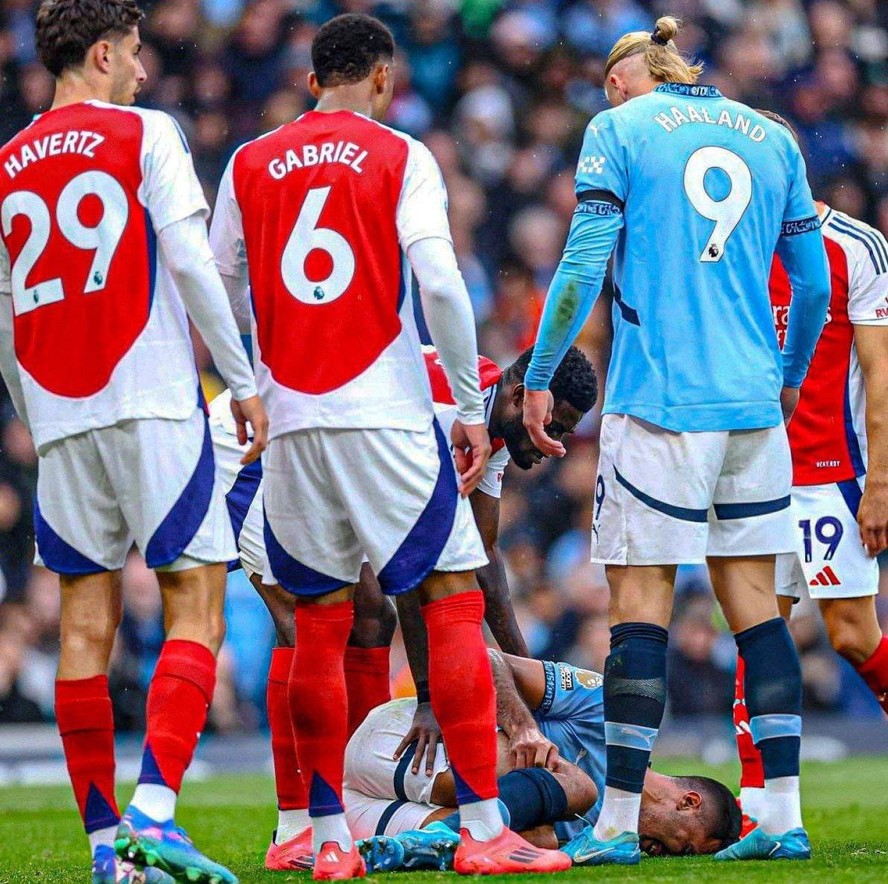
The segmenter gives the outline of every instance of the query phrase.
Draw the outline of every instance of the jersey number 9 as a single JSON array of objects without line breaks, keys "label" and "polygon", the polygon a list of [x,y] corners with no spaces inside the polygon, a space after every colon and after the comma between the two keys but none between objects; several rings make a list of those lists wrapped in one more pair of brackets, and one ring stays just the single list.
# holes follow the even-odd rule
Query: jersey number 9
[{"label": "jersey number 9", "polygon": [[[752,177],[748,166],[741,157],[729,150],[715,145],[698,149],[691,156],[686,165],[684,175],[684,187],[692,207],[703,217],[716,223],[698,260],[705,263],[717,263],[723,259],[727,242],[743,216],[750,202],[752,193]],[[707,173],[716,168],[727,175],[730,185],[727,194],[720,200],[713,199],[707,191],[705,181]]]}]

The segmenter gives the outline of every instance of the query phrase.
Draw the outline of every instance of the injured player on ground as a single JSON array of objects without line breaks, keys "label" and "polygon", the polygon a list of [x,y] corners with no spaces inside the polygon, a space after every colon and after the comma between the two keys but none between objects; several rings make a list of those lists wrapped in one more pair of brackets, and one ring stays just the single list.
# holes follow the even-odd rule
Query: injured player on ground
[{"label": "injured player on ground", "polygon": [[[559,663],[514,657],[490,650],[497,693],[499,795],[510,826],[541,846],[553,847],[572,836],[597,817],[605,774],[605,746],[602,679],[599,674]],[[430,777],[423,768],[415,774],[410,766],[413,752],[396,752],[413,721],[415,699],[394,700],[373,710],[351,738],[346,752],[345,800],[348,823],[356,838],[365,839],[361,847],[370,869],[447,867],[458,841],[458,818],[455,812],[455,782],[441,745]],[[651,855],[710,854],[738,840],[741,815],[733,795],[722,783],[705,777],[668,777],[648,769],[642,798],[640,838],[642,848]]]}]

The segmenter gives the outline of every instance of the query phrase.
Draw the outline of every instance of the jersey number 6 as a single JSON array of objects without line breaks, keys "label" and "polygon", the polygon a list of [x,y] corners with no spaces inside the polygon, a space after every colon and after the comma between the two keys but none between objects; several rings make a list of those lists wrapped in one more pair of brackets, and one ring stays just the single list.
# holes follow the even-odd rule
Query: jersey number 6
[{"label": "jersey number 6", "polygon": [[[63,236],[78,249],[95,252],[83,290],[84,295],[105,289],[109,268],[126,226],[129,214],[128,200],[123,187],[110,175],[101,171],[90,171],[76,175],[61,191],[56,208],[56,221]],[[49,243],[52,223],[50,210],[43,198],[32,191],[15,191],[5,199],[0,210],[4,238],[10,235],[14,218],[24,214],[30,221],[30,233],[11,269],[11,284],[16,316],[64,299],[63,279],[55,277],[27,286],[27,279]],[[83,199],[91,194],[102,202],[102,217],[95,226],[86,226],[78,218],[78,209]]]},{"label": "jersey number 6", "polygon": [[[728,240],[744,214],[750,202],[752,193],[752,177],[748,166],[740,156],[722,147],[711,146],[698,149],[690,157],[686,165],[684,175],[684,187],[691,205],[702,217],[716,222],[699,260],[705,263],[717,263],[723,258]],[[726,195],[720,200],[713,199],[707,191],[705,181],[707,173],[714,169],[720,170],[728,176],[730,187]]]},{"label": "jersey number 6", "polygon": [[[355,255],[347,240],[339,233],[329,228],[318,227],[318,222],[329,197],[331,186],[310,189],[307,193],[298,217],[281,256],[281,273],[284,284],[291,295],[302,303],[313,306],[327,304],[337,299],[346,291],[355,274]],[[309,279],[306,266],[310,255],[316,251],[325,252],[329,257],[330,268],[326,277]]]}]

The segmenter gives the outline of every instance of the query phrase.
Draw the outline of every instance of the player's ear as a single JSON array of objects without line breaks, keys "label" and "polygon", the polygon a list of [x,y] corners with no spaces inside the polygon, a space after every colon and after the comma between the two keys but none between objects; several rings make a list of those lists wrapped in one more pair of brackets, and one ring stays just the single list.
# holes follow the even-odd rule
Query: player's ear
[{"label": "player's ear", "polygon": [[385,94],[389,85],[389,81],[392,75],[391,66],[381,61],[377,66],[374,75],[374,87],[376,92],[381,95]]},{"label": "player's ear", "polygon": [[311,71],[308,75],[307,79],[309,91],[315,99],[319,99],[322,91],[322,88],[314,71]]},{"label": "player's ear", "polygon": [[98,40],[89,51],[93,64],[103,73],[109,73],[112,63],[111,59],[114,49],[113,44],[108,40]]},{"label": "player's ear", "polygon": [[515,408],[522,409],[524,400],[525,390],[524,384],[519,382],[513,386],[510,397],[511,401]]},{"label": "player's ear", "polygon": [[703,800],[701,794],[695,791],[687,791],[680,798],[677,805],[677,810],[697,810],[702,804]]}]

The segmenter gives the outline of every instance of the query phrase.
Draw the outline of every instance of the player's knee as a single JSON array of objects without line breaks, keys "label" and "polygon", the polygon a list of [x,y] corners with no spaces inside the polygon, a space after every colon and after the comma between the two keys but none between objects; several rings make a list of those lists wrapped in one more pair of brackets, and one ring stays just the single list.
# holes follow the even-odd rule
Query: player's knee
[{"label": "player's knee", "polygon": [[830,642],[835,651],[844,658],[855,659],[862,655],[866,656],[865,649],[861,647],[861,633],[854,623],[837,618],[826,625]]},{"label": "player's knee", "polygon": [[93,650],[110,649],[114,642],[117,630],[121,621],[121,612],[119,608],[104,610],[79,610],[67,613],[61,625],[61,640],[68,650],[84,654],[89,653]]},{"label": "player's knee", "polygon": [[598,798],[598,790],[593,780],[579,768],[571,764],[565,763],[562,769],[553,774],[564,791],[567,802],[567,813],[572,816],[577,815],[581,816],[587,813],[595,804]]},{"label": "player's knee", "polygon": [[206,644],[214,654],[218,653],[224,641],[227,628],[224,613],[221,611],[213,611],[209,617],[207,625]]}]

